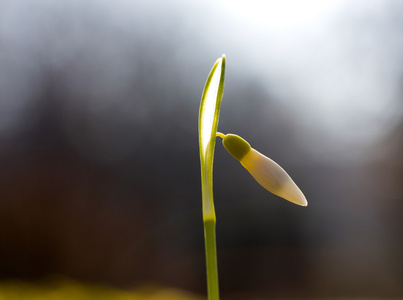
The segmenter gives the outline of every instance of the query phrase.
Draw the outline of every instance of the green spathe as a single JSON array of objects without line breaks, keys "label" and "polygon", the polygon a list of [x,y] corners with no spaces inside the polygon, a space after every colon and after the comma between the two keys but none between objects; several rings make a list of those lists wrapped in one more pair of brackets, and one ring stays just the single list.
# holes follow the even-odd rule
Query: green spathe
[{"label": "green spathe", "polygon": [[235,158],[239,161],[241,161],[244,156],[251,150],[251,147],[249,143],[239,136],[234,134],[227,134],[223,139],[223,144],[226,150]]}]

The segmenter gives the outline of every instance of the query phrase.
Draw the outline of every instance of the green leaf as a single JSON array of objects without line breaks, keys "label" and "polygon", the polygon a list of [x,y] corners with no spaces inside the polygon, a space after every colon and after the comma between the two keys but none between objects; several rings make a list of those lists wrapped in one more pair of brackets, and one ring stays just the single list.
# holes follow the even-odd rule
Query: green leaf
[{"label": "green leaf", "polygon": [[202,187],[203,201],[203,216],[204,220],[215,220],[215,215],[213,199],[213,191],[212,187],[213,179],[213,164],[215,143],[220,109],[222,99],[224,90],[225,64],[226,60],[224,55],[217,60],[211,70],[206,82],[202,96],[199,114],[199,138],[201,169]]}]

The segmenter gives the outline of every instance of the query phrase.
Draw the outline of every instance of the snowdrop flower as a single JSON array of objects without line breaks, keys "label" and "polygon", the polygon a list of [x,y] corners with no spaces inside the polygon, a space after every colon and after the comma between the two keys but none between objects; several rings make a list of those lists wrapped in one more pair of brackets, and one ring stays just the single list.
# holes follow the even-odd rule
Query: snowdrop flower
[{"label": "snowdrop flower", "polygon": [[307,200],[301,191],[284,169],[275,162],[252,148],[249,143],[237,135],[231,134],[224,135],[224,134],[217,132],[217,136],[223,138],[223,144],[226,150],[244,166],[260,185],[261,185],[270,192],[287,200],[298,205],[307,206]]}]

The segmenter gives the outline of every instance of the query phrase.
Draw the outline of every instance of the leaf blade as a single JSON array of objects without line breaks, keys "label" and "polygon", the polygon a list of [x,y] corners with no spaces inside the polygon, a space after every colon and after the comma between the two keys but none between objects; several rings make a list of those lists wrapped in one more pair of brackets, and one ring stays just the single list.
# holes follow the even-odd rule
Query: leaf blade
[{"label": "leaf blade", "polygon": [[211,70],[207,79],[202,95],[199,113],[199,138],[200,154],[202,178],[203,202],[203,212],[204,218],[215,218],[212,188],[212,176],[214,153],[215,144],[220,108],[224,90],[225,70],[225,65],[226,59],[224,55],[216,61]]}]

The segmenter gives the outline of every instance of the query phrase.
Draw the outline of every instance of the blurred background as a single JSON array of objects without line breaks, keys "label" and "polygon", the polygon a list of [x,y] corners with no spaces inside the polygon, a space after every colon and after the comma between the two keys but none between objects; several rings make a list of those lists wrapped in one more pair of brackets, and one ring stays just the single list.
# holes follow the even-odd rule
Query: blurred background
[{"label": "blurred background", "polygon": [[215,60],[225,52],[227,59],[225,90],[218,131],[242,135],[255,148],[283,166],[306,195],[309,207],[299,207],[268,193],[217,142],[214,170],[218,255],[221,294],[223,299],[320,298],[344,297],[403,298],[403,2],[397,0],[321,1],[231,1],[41,0],[0,0],[0,280],[36,281],[53,276],[123,289],[131,289],[148,284],[175,288],[204,296],[206,289],[198,140],[198,110],[204,83]]}]

